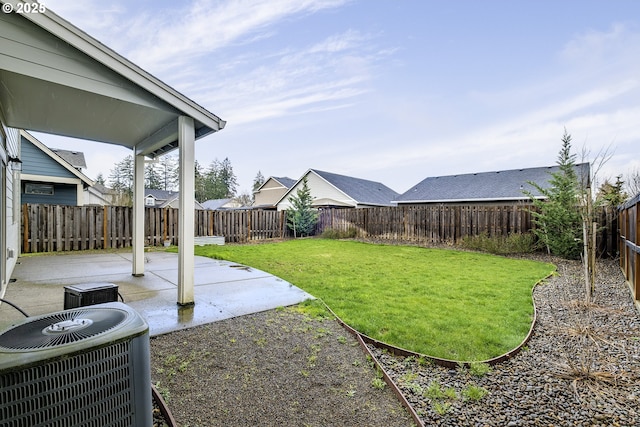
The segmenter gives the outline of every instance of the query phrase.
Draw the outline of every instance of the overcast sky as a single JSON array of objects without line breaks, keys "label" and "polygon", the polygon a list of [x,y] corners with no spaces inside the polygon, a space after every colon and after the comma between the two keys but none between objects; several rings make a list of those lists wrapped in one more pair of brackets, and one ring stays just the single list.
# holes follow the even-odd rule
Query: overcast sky
[{"label": "overcast sky", "polygon": [[[603,148],[614,154],[600,174],[611,177],[640,169],[640,0],[466,0],[222,0],[134,0],[48,0],[47,7],[228,122],[226,128],[196,142],[196,159],[205,166],[215,159],[229,158],[238,179],[240,192],[249,192],[258,170],[265,176],[287,176],[296,180],[309,168],[378,181],[401,193],[426,177],[554,165],[565,127],[572,136],[576,154],[585,147],[594,156]],[[48,146],[83,150],[88,164],[87,175],[94,179],[100,171],[107,177],[112,166],[131,152],[104,144],[85,143],[37,134]]]}]

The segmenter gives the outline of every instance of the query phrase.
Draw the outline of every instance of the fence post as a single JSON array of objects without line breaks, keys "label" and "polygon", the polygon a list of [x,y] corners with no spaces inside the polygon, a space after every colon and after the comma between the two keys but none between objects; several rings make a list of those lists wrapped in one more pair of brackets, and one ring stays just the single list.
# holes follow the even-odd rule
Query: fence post
[{"label": "fence post", "polygon": [[28,204],[24,204],[22,207],[23,225],[23,252],[28,253],[31,251],[29,245],[29,229],[30,221]]}]

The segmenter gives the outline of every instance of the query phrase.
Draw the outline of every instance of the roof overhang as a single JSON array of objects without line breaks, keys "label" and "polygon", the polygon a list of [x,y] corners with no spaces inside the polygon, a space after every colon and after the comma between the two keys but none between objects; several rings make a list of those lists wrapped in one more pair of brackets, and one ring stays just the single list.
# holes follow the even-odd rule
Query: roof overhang
[{"label": "roof overhang", "polygon": [[[47,8],[46,12],[26,14],[0,13],[0,109],[6,126],[124,146],[135,150],[136,154],[154,157],[176,148],[178,144],[178,117],[186,116],[194,118],[196,140],[224,128],[226,122],[88,35]],[[16,11],[18,0],[0,0],[1,4],[11,4]]]}]

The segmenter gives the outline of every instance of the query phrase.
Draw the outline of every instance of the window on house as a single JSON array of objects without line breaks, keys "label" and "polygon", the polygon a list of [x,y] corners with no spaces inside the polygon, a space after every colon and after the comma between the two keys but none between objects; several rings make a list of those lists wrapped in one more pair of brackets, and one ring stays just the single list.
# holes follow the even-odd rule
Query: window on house
[{"label": "window on house", "polygon": [[46,184],[26,183],[25,186],[25,194],[40,195],[54,195],[54,186],[50,184]]}]

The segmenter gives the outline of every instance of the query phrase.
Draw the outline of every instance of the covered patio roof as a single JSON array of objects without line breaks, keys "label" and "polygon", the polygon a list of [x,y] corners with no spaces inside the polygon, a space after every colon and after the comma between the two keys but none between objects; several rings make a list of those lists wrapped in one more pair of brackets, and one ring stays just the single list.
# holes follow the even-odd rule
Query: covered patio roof
[{"label": "covered patio roof", "polygon": [[134,202],[133,275],[144,274],[144,157],[156,157],[178,147],[180,155],[180,231],[178,304],[193,304],[193,271],[194,141],[224,128],[226,122],[115,52],[56,14],[47,7],[43,13],[16,14],[20,0],[0,0],[1,5],[10,5],[14,13],[0,13],[0,118],[4,126],[118,145],[132,149],[135,156],[134,169]]},{"label": "covered patio roof", "polygon": [[[120,145],[135,149],[135,153],[154,157],[178,147],[178,117],[184,115],[194,118],[195,139],[223,129],[226,122],[96,40],[47,8],[46,12],[26,14],[6,13],[0,14],[0,106],[6,126]],[[20,2],[0,0],[14,5]]]}]

